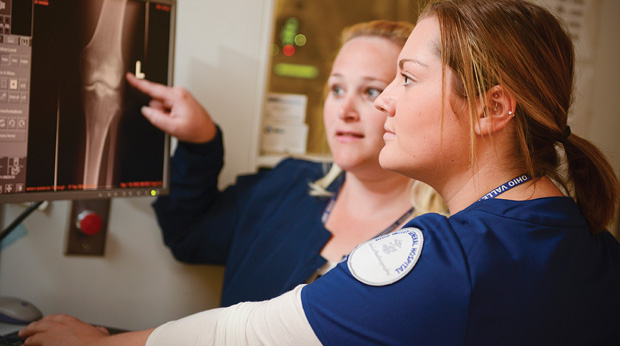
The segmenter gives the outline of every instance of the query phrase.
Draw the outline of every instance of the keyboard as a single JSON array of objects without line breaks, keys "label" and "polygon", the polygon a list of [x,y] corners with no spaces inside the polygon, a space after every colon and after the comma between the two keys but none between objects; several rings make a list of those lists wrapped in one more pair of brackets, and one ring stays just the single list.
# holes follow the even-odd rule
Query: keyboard
[{"label": "keyboard", "polygon": [[20,346],[22,345],[24,340],[22,339],[18,336],[18,332],[17,331],[12,333],[4,335],[5,336],[0,336],[0,346]]}]

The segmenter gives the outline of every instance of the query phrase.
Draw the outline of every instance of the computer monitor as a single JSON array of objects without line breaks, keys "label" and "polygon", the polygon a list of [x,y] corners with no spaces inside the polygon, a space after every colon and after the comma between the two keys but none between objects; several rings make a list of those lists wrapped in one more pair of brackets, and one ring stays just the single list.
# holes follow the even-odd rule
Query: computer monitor
[{"label": "computer monitor", "polygon": [[150,100],[127,84],[125,74],[129,71],[142,78],[168,85],[172,85],[175,15],[176,0],[0,0],[0,203],[66,199],[90,199],[156,195],[166,193],[168,188],[169,137],[149,123],[140,113],[140,107]]}]

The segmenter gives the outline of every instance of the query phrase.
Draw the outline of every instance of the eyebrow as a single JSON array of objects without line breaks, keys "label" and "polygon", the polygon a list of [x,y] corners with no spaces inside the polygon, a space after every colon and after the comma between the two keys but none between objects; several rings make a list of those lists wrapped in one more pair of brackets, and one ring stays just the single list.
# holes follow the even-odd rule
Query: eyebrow
[{"label": "eyebrow", "polygon": [[409,62],[412,63],[417,64],[424,67],[428,67],[428,65],[424,63],[419,60],[415,59],[401,59],[398,64],[399,65],[399,69],[402,70],[404,66],[404,64]]},{"label": "eyebrow", "polygon": [[[363,76],[362,78],[363,80],[371,82],[376,81],[387,83],[389,84],[390,80],[386,80],[376,77],[367,76]],[[344,76],[343,74],[339,73],[332,73],[334,74],[330,74],[328,78],[336,77],[341,78],[345,77]]]}]

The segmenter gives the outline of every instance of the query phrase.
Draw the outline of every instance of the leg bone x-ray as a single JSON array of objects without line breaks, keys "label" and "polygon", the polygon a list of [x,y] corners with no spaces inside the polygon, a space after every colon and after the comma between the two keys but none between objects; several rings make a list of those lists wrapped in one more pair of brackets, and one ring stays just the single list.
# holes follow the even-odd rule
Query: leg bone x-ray
[{"label": "leg bone x-ray", "polygon": [[104,182],[106,186],[110,186],[113,173],[115,147],[119,118],[122,111],[121,105],[123,90],[123,77],[126,70],[122,56],[122,37],[123,21],[127,0],[104,0],[93,36],[82,52],[80,58],[80,69],[83,87],[82,92],[86,122],[86,149],[84,179],[84,185],[86,189],[95,187]]}]

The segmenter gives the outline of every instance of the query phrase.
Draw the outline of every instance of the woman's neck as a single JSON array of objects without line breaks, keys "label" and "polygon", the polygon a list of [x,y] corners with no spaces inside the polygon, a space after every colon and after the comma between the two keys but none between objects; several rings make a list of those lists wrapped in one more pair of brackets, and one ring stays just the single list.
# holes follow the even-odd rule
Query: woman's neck
[{"label": "woman's neck", "polygon": [[[456,179],[453,179],[440,189],[452,215],[466,208],[477,201],[492,190],[525,173],[525,169],[518,171],[511,169],[502,170],[498,165],[489,165],[480,167],[476,172],[469,171]],[[561,192],[550,179],[546,177],[536,179],[532,179],[500,194],[496,198],[500,199],[519,200],[526,200],[545,197],[558,196],[563,196]]]},{"label": "woman's neck", "polygon": [[339,261],[343,255],[347,254],[356,246],[372,238],[390,226],[406,212],[411,208],[411,202],[409,197],[411,179],[392,173],[376,179],[363,179],[350,173],[346,173],[345,181],[337,196],[336,201],[324,226],[331,232],[332,236],[321,251],[321,255],[330,261]]},{"label": "woman's neck", "polygon": [[395,173],[390,173],[378,178],[368,179],[361,178],[351,173],[346,173],[345,181],[338,195],[338,203],[345,207],[348,213],[352,215],[357,215],[360,217],[376,215],[383,210],[391,210],[395,208],[397,213],[402,212],[411,207],[410,190],[411,179]]}]

